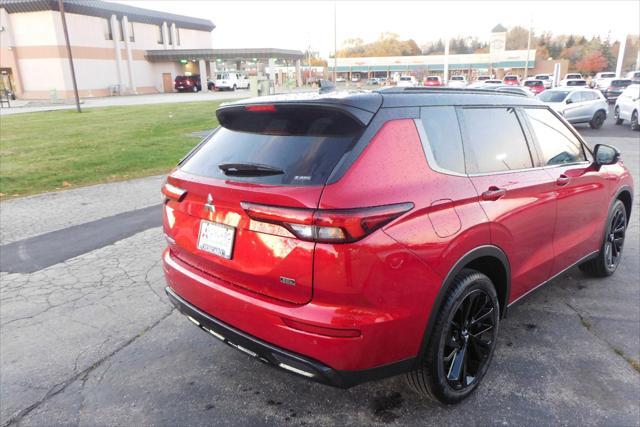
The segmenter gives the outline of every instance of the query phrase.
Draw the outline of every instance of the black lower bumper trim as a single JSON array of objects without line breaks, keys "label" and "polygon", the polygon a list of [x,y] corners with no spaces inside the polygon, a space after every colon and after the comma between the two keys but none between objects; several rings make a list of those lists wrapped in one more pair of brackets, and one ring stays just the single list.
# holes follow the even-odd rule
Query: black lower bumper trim
[{"label": "black lower bumper trim", "polygon": [[165,291],[173,305],[183,314],[189,317],[191,321],[205,331],[234,348],[277,368],[318,382],[336,387],[347,388],[364,382],[381,379],[406,372],[414,368],[416,359],[412,358],[375,368],[355,371],[342,371],[333,369],[315,360],[278,347],[245,333],[205,313],[178,296],[171,288],[167,287]]}]

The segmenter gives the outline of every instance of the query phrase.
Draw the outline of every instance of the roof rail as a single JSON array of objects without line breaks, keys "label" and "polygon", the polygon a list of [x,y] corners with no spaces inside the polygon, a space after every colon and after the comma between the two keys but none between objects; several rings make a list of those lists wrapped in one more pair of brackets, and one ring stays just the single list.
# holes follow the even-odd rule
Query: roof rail
[{"label": "roof rail", "polygon": [[527,97],[525,94],[506,88],[501,87],[501,90],[486,88],[461,88],[439,87],[389,87],[377,89],[374,91],[384,93],[409,93],[413,92],[434,93],[445,93],[450,94],[454,93],[463,94],[489,94],[498,95],[502,94]]}]

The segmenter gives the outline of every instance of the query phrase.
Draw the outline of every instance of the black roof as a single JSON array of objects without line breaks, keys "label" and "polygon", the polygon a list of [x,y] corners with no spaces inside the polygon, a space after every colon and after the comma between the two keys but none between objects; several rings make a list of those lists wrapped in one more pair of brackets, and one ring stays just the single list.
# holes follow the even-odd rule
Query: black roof
[{"label": "black roof", "polygon": [[[65,12],[83,15],[107,18],[114,14],[119,17],[126,15],[130,21],[160,25],[164,22],[175,23],[181,28],[211,32],[216,27],[210,20],[168,13],[136,7],[124,4],[94,0],[64,0],[64,6]],[[48,10],[58,11],[58,0],[0,0],[0,7],[5,8],[8,13],[21,13]]]},{"label": "black roof", "polygon": [[306,104],[310,103],[331,104],[353,107],[370,112],[375,112],[381,107],[396,107],[456,105],[543,105],[538,99],[524,96],[516,93],[496,92],[492,90],[445,88],[438,89],[426,88],[390,88],[373,91],[337,91],[320,94],[314,91],[285,94],[245,99],[231,102],[225,105],[237,105],[283,103],[297,103]]}]

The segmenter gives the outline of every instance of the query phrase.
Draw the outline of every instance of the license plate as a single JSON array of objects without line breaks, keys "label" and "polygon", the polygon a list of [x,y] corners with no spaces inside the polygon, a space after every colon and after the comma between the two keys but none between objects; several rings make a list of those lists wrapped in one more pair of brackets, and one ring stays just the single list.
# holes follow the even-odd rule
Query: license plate
[{"label": "license plate", "polygon": [[227,259],[231,259],[233,248],[235,233],[235,228],[227,225],[201,220],[198,239],[198,249]]}]

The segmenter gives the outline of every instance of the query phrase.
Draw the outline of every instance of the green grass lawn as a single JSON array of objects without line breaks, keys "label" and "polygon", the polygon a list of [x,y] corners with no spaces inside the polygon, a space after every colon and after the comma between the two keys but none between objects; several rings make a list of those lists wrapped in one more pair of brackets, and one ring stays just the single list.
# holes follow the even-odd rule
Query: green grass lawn
[{"label": "green grass lawn", "polygon": [[1,199],[96,183],[113,181],[161,173],[170,170],[186,152],[199,142],[199,138],[192,136],[192,132],[210,129],[218,125],[214,112],[220,102],[185,103],[97,108],[85,109],[80,115],[73,110],[20,114],[0,117],[0,194]]}]

